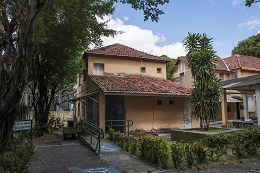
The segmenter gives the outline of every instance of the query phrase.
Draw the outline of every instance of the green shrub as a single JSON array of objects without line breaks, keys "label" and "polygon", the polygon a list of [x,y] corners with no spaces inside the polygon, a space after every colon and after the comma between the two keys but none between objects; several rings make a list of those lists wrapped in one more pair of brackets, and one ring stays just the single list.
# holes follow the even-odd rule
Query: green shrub
[{"label": "green shrub", "polygon": [[208,148],[208,153],[210,158],[212,159],[219,160],[221,156],[225,155],[227,154],[227,150],[229,146],[231,143],[231,134],[226,133],[222,133],[220,134],[213,134],[207,135],[206,139],[205,137],[205,142]]},{"label": "green shrub", "polygon": [[192,166],[195,160],[195,156],[194,152],[195,150],[193,145],[191,144],[193,143],[188,142],[190,143],[186,143],[184,146],[185,155],[185,159],[188,165],[188,166]]},{"label": "green shrub", "polygon": [[206,160],[207,154],[207,150],[206,152],[204,145],[203,147],[202,141],[194,141],[193,146],[194,144],[194,149],[195,161],[196,159],[197,163],[201,164],[202,163]]},{"label": "green shrub", "polygon": [[35,153],[35,146],[33,142],[31,142],[20,146],[13,146],[11,147],[11,151],[3,155],[0,155],[0,172],[11,172],[22,173],[26,171],[29,167],[29,163],[33,157],[33,156]]},{"label": "green shrub", "polygon": [[170,151],[173,163],[175,168],[177,169],[180,165],[184,159],[184,151],[183,140],[180,141],[182,142],[174,142],[171,146],[171,151]]}]

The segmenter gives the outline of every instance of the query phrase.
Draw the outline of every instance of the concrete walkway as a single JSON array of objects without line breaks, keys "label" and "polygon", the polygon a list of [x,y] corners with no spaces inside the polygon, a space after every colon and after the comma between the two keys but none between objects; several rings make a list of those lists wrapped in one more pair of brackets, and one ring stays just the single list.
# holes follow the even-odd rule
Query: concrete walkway
[{"label": "concrete walkway", "polygon": [[[117,146],[106,138],[102,140],[101,145],[101,152],[99,156],[94,154],[93,152],[82,145],[79,144],[79,139],[63,140],[61,134],[56,135],[61,137],[59,140],[46,142],[46,141],[36,142],[37,148],[37,153],[29,168],[29,173],[66,173],[70,172],[77,173],[87,172],[108,173],[118,173],[122,172],[129,173],[144,173],[148,172],[157,173],[194,173],[198,170],[190,170],[192,169],[184,170],[164,170],[158,167],[147,162],[143,161],[127,152],[124,151]],[[224,165],[220,165],[214,168],[198,171],[204,173],[224,173],[222,172],[231,173],[249,173],[253,168],[260,169],[260,160],[251,161],[240,163]],[[94,145],[95,140],[93,140]],[[63,143],[63,145],[59,144]]]}]

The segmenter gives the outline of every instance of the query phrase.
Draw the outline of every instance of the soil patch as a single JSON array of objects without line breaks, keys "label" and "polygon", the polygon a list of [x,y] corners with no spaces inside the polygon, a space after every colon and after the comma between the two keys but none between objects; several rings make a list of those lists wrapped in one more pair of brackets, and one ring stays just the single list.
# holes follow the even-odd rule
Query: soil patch
[{"label": "soil patch", "polygon": [[61,138],[56,135],[52,134],[44,134],[44,135],[34,140],[37,141],[51,141],[60,140]]}]

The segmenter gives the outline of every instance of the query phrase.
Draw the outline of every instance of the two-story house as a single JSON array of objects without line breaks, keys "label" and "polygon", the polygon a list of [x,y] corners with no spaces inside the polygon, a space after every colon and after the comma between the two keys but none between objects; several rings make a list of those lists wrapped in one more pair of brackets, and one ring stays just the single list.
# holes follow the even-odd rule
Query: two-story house
[{"label": "two-story house", "polygon": [[[223,58],[215,58],[216,62],[216,69],[215,73],[220,79],[224,81],[232,79],[240,78],[260,74],[260,59],[256,57],[241,55],[234,55],[229,57]],[[227,103],[228,119],[241,119],[245,117],[255,119],[257,116],[255,106],[255,100],[253,94],[239,94],[235,91],[227,91]],[[192,88],[193,81],[190,68],[188,66],[188,62],[186,57],[179,57],[175,63],[178,67],[177,72],[173,74],[173,77],[180,77],[180,84]],[[216,118],[218,120],[222,119],[221,110]]]},{"label": "two-story house", "polygon": [[[168,80],[166,80],[166,64],[169,60],[139,51],[121,44],[114,44],[103,48],[86,51],[83,56],[85,63],[85,69],[82,74],[78,74],[78,84],[74,99],[76,108],[75,113],[77,121],[80,119],[98,120],[101,128],[105,129],[105,120],[131,120],[135,123],[130,128],[130,132],[139,129],[148,130],[164,128],[179,128],[196,126],[197,121],[191,121],[191,113],[189,104],[185,101],[186,97],[190,91],[190,88]],[[119,129],[125,132],[125,129]]]}]

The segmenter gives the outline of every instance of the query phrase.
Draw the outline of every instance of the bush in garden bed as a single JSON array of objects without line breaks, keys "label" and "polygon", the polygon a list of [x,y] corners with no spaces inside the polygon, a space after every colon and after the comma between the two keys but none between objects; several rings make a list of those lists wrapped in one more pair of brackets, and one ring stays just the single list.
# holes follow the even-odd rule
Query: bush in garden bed
[{"label": "bush in garden bed", "polygon": [[192,166],[195,164],[199,165],[205,163],[206,160],[216,161],[221,159],[222,156],[227,155],[229,149],[229,155],[232,154],[240,159],[250,157],[256,156],[257,153],[260,146],[260,130],[257,129],[253,131],[245,130],[241,132],[236,132],[232,134],[225,133],[208,135],[204,140],[204,142],[200,141],[186,142],[182,140],[178,142],[174,142],[168,146],[166,142],[161,138],[153,138],[144,136],[139,138],[133,137],[129,137],[119,131],[117,132],[110,128],[109,133],[110,134],[109,139],[122,148],[146,160],[163,168],[167,168],[169,161],[172,161],[173,167],[178,168],[186,162],[187,166]]},{"label": "bush in garden bed", "polygon": [[29,167],[29,163],[32,159],[35,153],[35,146],[33,142],[32,142],[19,146],[12,146],[10,152],[3,154],[5,155],[0,155],[0,172],[11,173],[11,172],[15,172],[19,173],[26,172]]}]

